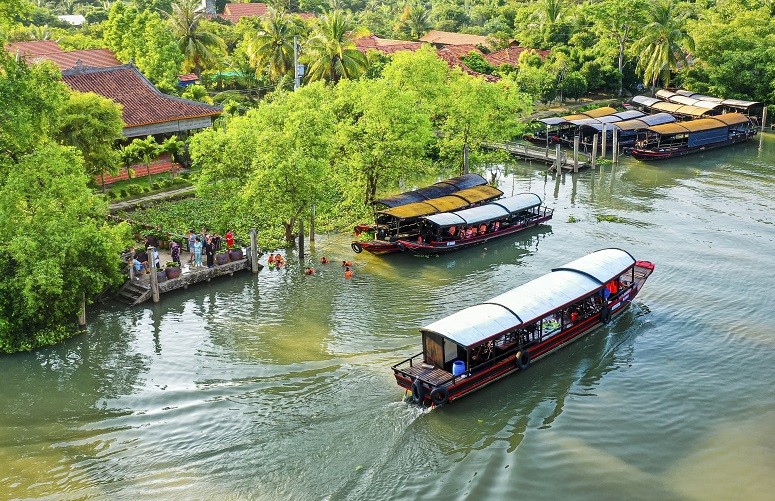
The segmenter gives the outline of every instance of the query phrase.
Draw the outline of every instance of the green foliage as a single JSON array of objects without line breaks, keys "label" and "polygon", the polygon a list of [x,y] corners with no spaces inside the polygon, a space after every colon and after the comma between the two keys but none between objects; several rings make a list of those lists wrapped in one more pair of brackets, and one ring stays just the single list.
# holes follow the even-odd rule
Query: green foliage
[{"label": "green foliage", "polygon": [[301,29],[288,14],[281,10],[270,9],[259,30],[245,33],[246,53],[251,63],[256,69],[258,75],[267,72],[269,79],[274,82],[286,75],[294,76],[293,63],[294,50],[293,45],[293,38],[300,33]]},{"label": "green foliage", "polygon": [[496,70],[495,66],[486,61],[480,53],[472,51],[467,55],[462,57],[461,60],[473,71],[484,74],[491,74]]},{"label": "green foliage", "polygon": [[666,86],[670,84],[671,72],[678,69],[679,64],[686,64],[689,52],[694,50],[694,41],[686,30],[686,19],[688,12],[682,12],[674,0],[658,0],[650,5],[649,14],[649,22],[643,30],[644,34],[636,43],[633,49],[639,53],[637,69],[643,77],[643,82],[653,86],[660,80]]},{"label": "green foliage", "polygon": [[179,0],[172,5],[172,12],[168,17],[169,24],[177,41],[178,48],[184,56],[183,71],[194,71],[200,77],[203,68],[213,67],[217,65],[221,53],[225,52],[226,48],[224,41],[217,35],[203,28],[202,22],[205,18],[205,13],[199,10],[201,2],[197,0]]},{"label": "green foliage", "polygon": [[181,96],[182,98],[201,102],[212,105],[213,103],[213,99],[209,97],[207,90],[204,86],[197,84],[187,85]]},{"label": "green foliage", "polygon": [[323,80],[336,82],[344,78],[350,79],[357,78],[366,71],[367,63],[366,56],[356,48],[352,40],[354,27],[348,17],[340,11],[333,11],[320,16],[316,21],[312,33],[305,46],[305,50],[301,61],[308,65],[307,73],[305,78],[309,81]]},{"label": "green foliage", "polygon": [[564,98],[568,98],[577,100],[587,93],[587,81],[581,72],[571,72],[564,77],[560,87]]}]

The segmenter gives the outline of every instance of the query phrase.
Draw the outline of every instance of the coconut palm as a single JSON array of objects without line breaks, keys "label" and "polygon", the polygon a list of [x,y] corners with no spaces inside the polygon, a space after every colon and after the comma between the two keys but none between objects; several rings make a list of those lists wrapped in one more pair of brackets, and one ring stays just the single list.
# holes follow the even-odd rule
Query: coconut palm
[{"label": "coconut palm", "polygon": [[359,77],[367,68],[367,60],[365,55],[357,49],[350,37],[357,37],[361,33],[354,33],[349,21],[341,11],[332,11],[321,16],[314,27],[312,34],[304,48],[304,55],[302,59],[308,66],[307,78],[311,81],[323,79],[336,82],[343,78],[352,79]]},{"label": "coconut palm", "polygon": [[431,9],[419,2],[405,4],[397,25],[395,31],[413,40],[418,39],[428,32],[431,26],[430,14]]},{"label": "coconut palm", "polygon": [[289,15],[282,11],[270,8],[259,32],[250,38],[246,48],[246,52],[251,63],[257,68],[256,76],[260,77],[265,71],[268,75],[270,80],[275,82],[285,75],[293,72],[293,60],[294,54],[293,39],[300,31]]},{"label": "coconut palm", "polygon": [[694,41],[686,29],[686,14],[679,13],[673,0],[661,0],[650,5],[649,13],[650,23],[644,27],[644,36],[637,41],[633,48],[640,55],[637,65],[636,70],[642,74],[644,83],[650,84],[653,88],[661,78],[663,85],[669,85],[671,71],[677,69],[680,64],[687,64],[688,51],[694,51]]},{"label": "coconut palm", "polygon": [[172,6],[172,14],[168,15],[171,28],[178,41],[178,47],[184,55],[184,71],[194,70],[200,79],[202,70],[205,66],[215,66],[218,61],[218,51],[225,51],[225,44],[220,37],[210,32],[203,30],[199,23],[205,18],[203,12],[196,12],[201,3],[197,0],[181,0]]}]

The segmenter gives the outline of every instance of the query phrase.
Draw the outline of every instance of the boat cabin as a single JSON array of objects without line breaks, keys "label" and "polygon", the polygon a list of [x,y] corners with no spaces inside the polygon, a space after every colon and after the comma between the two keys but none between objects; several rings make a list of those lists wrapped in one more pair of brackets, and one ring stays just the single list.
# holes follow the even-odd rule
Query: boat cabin
[{"label": "boat cabin", "polygon": [[729,141],[734,141],[738,138],[748,137],[755,128],[749,118],[744,115],[736,113],[730,113],[702,119],[664,124],[647,128],[638,132],[635,144],[635,150],[642,150],[666,151],[675,150],[692,150],[716,144],[722,144]]},{"label": "boat cabin", "polygon": [[636,260],[626,251],[611,248],[598,251],[554,269],[549,273],[480,304],[466,308],[422,328],[422,352],[392,367],[399,385],[412,391],[415,403],[440,405],[460,397],[513,372],[526,369],[530,363],[556,350],[609,321],[632,301],[655,267],[649,262]]},{"label": "boat cabin", "polygon": [[487,185],[482,185],[458,191],[446,196],[385,209],[376,212],[375,238],[379,240],[394,240],[403,236],[412,235],[417,235],[419,231],[419,217],[467,208],[494,200],[502,196],[503,192],[497,188]]},{"label": "boat cabin", "polygon": [[526,225],[540,215],[542,199],[537,195],[532,193],[523,193],[511,197],[507,197],[484,205],[460,211],[442,213],[426,216],[419,219],[419,233],[424,242],[438,242],[453,241],[496,232],[512,226]]}]

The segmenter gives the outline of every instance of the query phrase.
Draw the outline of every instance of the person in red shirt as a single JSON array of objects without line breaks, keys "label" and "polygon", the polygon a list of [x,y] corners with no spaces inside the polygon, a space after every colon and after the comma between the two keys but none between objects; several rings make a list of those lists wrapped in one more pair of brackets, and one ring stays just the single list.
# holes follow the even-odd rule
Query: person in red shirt
[{"label": "person in red shirt", "polygon": [[227,246],[227,248],[232,248],[234,245],[234,236],[232,231],[231,230],[227,230],[226,234],[224,236],[226,240]]}]

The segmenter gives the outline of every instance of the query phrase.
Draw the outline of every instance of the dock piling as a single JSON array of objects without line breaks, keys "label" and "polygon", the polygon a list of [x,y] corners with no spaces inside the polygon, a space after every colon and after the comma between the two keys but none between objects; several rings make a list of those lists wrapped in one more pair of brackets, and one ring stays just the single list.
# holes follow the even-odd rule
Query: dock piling
[{"label": "dock piling", "polygon": [[[78,319],[78,326],[79,330],[86,330],[86,302],[85,291],[82,295],[81,306],[80,304]],[[131,270],[131,265],[130,268]]]},{"label": "dock piling", "polygon": [[257,231],[255,227],[251,228],[250,235],[250,251],[251,267],[251,271],[255,274],[259,272],[258,254],[257,241]]},{"label": "dock piling", "polygon": [[561,148],[560,144],[556,144],[555,153],[555,171],[559,173],[560,171],[561,173]]},{"label": "dock piling", "polygon": [[300,265],[303,266],[304,262],[304,226],[303,219],[299,219],[299,228],[298,241],[299,257]]},{"label": "dock piling", "polygon": [[765,129],[767,118],[768,110],[768,106],[765,104],[763,108],[761,126],[762,133]]},{"label": "dock piling", "polygon": [[157,273],[158,273],[153,257],[156,250],[156,247],[148,247],[147,250],[149,256],[151,257],[149,265],[149,278],[152,295],[153,302],[157,303],[160,301],[160,297],[158,279]]},{"label": "dock piling", "polygon": [[316,207],[314,203],[311,208],[310,223],[309,238],[311,245],[315,240],[315,217]]},{"label": "dock piling", "polygon": [[591,160],[591,169],[594,170],[596,169],[596,159],[598,147],[598,136],[594,134],[593,139],[592,149]]},{"label": "dock piling", "polygon": [[612,150],[612,161],[614,164],[618,163],[619,154],[618,147],[618,130],[614,127],[612,130],[613,135]]},{"label": "dock piling", "polygon": [[580,138],[577,134],[575,137],[574,135],[573,150],[573,161],[574,163],[573,168],[573,172],[576,173],[578,172],[578,165],[579,167],[578,160],[579,146]]},{"label": "dock piling", "polygon": [[603,124],[602,129],[602,138],[601,153],[600,158],[605,160],[606,156],[607,146],[607,124]]}]

